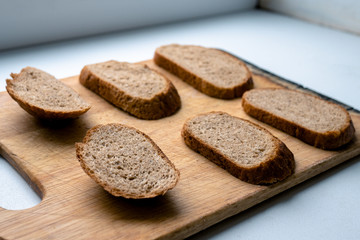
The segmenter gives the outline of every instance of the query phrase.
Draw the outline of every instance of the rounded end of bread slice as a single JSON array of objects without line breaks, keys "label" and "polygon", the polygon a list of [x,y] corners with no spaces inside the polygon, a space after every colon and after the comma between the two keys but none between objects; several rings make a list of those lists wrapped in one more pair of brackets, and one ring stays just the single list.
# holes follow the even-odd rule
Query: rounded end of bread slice
[{"label": "rounded end of bread slice", "polygon": [[152,120],[163,118],[174,114],[181,106],[181,102],[180,97],[174,85],[164,76],[154,71],[145,65],[116,61],[112,60],[110,61],[87,65],[82,69],[79,80],[86,87],[129,114],[141,119]]},{"label": "rounded end of bread slice", "polygon": [[235,117],[223,112],[211,112],[198,115],[188,120],[184,125],[182,131],[182,135],[187,146],[226,170],[234,176],[246,182],[254,184],[271,184],[283,180],[289,176],[294,172],[295,166],[294,156],[285,144],[265,129],[246,120]]},{"label": "rounded end of bread slice", "polygon": [[316,96],[298,91],[286,89],[254,89],[245,93],[242,99],[243,110],[249,115],[259,120],[283,131],[290,135],[295,137],[310,145],[324,149],[333,149],[338,148],[351,141],[354,136],[355,129],[350,116],[346,109],[334,103],[322,99]]},{"label": "rounded end of bread slice", "polygon": [[154,55],[154,62],[159,66],[170,72],[189,84],[201,92],[209,96],[222,99],[231,99],[241,97],[243,93],[253,87],[252,75],[246,64],[237,58],[221,50],[191,45],[185,45],[171,44],[157,48]]},{"label": "rounded end of bread slice", "polygon": [[164,195],[167,191],[175,187],[179,179],[180,174],[173,164],[165,155],[157,145],[145,134],[134,128],[120,124],[113,123],[109,124],[96,126],[88,131],[82,143],[76,143],[76,154],[82,168],[90,177],[107,191],[113,195],[133,199],[152,198],[160,195]]},{"label": "rounded end of bread slice", "polygon": [[23,109],[32,115],[40,119],[53,120],[70,119],[75,118],[88,111],[91,106],[80,97],[80,95],[71,88],[60,81],[53,76],[41,70],[31,67],[27,67],[22,69],[20,73],[16,74],[12,73],[11,75],[12,79],[6,79],[7,86],[6,87],[8,93]]}]

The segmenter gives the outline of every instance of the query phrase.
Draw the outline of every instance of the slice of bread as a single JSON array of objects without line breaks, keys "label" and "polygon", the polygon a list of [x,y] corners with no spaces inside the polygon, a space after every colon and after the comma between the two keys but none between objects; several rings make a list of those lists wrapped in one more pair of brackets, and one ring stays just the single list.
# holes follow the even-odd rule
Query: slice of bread
[{"label": "slice of bread", "polygon": [[180,97],[175,87],[168,79],[152,70],[145,65],[113,61],[87,65],[83,68],[80,75],[80,83],[116,106],[134,116],[141,119],[159,119],[174,114],[180,108],[181,104]]},{"label": "slice of bread", "polygon": [[173,164],[165,155],[161,150],[148,136],[136,129],[122,124],[110,123],[112,124],[98,125],[89,130],[83,140],[83,143],[76,143],[76,154],[82,168],[87,174],[107,191],[113,195],[131,199],[152,198],[164,194],[169,190],[175,187],[179,179],[180,174]]},{"label": "slice of bread", "polygon": [[154,57],[154,62],[159,66],[174,74],[201,92],[215,98],[230,99],[241,97],[244,92],[252,88],[253,87],[252,74],[244,63],[235,57],[223,51],[215,49],[202,47],[201,46],[169,44],[156,49]]},{"label": "slice of bread", "polygon": [[52,119],[62,119],[75,118],[86,112],[90,109],[90,105],[81,98],[80,95],[71,88],[60,81],[50,74],[38,69],[31,67],[27,67],[22,69],[19,74],[12,73],[11,76],[14,79],[6,79],[7,84],[6,89],[10,96],[26,111],[36,117],[49,120]]},{"label": "slice of bread", "polygon": [[295,164],[294,157],[292,153],[285,144],[265,129],[246,120],[232,116],[223,112],[212,112],[198,115],[188,120],[184,125],[182,131],[182,135],[187,146],[197,152],[226,170],[234,176],[249,183],[256,184],[271,184],[283,180],[294,172]]},{"label": "slice of bread", "polygon": [[336,104],[323,100],[316,96],[293,90],[283,89],[255,89],[247,92],[243,97],[242,104],[245,112],[251,116],[259,120],[283,131],[313,146],[324,149],[335,149],[347,143],[353,138],[355,130],[349,113],[342,107]]}]

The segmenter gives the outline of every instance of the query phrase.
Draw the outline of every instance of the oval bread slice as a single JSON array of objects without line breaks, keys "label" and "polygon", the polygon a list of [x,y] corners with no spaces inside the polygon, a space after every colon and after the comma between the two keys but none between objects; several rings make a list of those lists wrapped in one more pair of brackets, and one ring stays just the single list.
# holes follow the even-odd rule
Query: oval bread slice
[{"label": "oval bread slice", "polygon": [[168,79],[152,70],[145,65],[113,61],[87,65],[83,68],[80,75],[80,83],[121,109],[140,119],[158,119],[172,115],[180,108],[181,104],[180,97],[175,87]]},{"label": "oval bread slice", "polygon": [[245,112],[251,116],[259,120],[283,131],[313,146],[324,149],[335,149],[347,143],[353,138],[355,130],[350,116],[346,109],[336,104],[323,100],[316,96],[297,91],[285,89],[254,89],[243,95],[242,104]]},{"label": "oval bread slice", "polygon": [[19,74],[12,73],[11,76],[14,79],[6,79],[7,84],[6,89],[10,96],[27,112],[36,117],[44,119],[60,119],[75,118],[86,112],[90,109],[90,105],[81,98],[80,95],[71,88],[60,81],[50,74],[38,69],[31,67],[27,67],[22,69]]},{"label": "oval bread slice", "polygon": [[82,168],[87,174],[107,191],[113,195],[131,199],[152,198],[164,194],[169,190],[175,187],[178,181],[180,174],[173,164],[165,155],[161,150],[147,135],[136,129],[122,124],[110,123],[112,124],[98,125],[89,130],[84,138],[83,143],[76,143],[76,154]]},{"label": "oval bread slice", "polygon": [[167,70],[192,86],[199,91],[212,97],[224,99],[229,99],[241,97],[244,92],[253,87],[253,83],[251,73],[245,64],[237,58],[225,52],[215,49],[191,45],[184,45],[173,44],[162,46],[156,49],[154,57],[154,62],[159,66]]},{"label": "oval bread slice", "polygon": [[246,120],[232,116],[223,112],[211,112],[209,113],[201,114],[190,119],[184,124],[182,131],[182,135],[187,146],[223,168],[236,177],[244,181],[254,184],[271,184],[283,180],[294,172],[295,164],[294,157],[291,151],[287,148],[285,144],[265,129]]}]

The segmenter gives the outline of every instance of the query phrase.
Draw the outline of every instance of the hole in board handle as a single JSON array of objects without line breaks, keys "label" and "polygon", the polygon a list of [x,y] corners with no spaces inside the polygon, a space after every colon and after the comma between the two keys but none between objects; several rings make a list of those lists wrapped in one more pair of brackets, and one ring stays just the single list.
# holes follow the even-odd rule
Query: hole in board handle
[{"label": "hole in board handle", "polygon": [[6,161],[0,154],[0,207],[9,210],[20,210],[27,209],[33,207],[37,205],[41,202],[41,198],[20,174],[12,167],[8,161]]}]

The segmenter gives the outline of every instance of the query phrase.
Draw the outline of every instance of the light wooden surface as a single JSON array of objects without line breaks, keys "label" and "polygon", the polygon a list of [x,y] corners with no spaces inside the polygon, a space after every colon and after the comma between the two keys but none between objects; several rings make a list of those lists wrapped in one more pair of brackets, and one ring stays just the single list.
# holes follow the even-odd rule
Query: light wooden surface
[{"label": "light wooden surface", "polygon": [[[357,131],[355,140],[339,151],[325,151],[310,146],[273,128],[248,117],[242,110],[241,99],[223,100],[212,98],[200,93],[180,80],[153,65],[152,61],[146,61],[149,65],[163,73],[171,79],[178,90],[182,100],[182,108],[174,116],[154,121],[139,120],[121,111],[79,84],[77,76],[62,80],[81,94],[92,106],[88,113],[73,121],[55,125],[38,121],[24,111],[4,92],[0,94],[0,153],[10,161],[42,197],[42,203],[30,209],[15,211],[0,209],[0,238],[11,239],[144,239],[167,238],[181,239],[242,211],[330,168],[355,156],[360,154],[360,144],[359,140],[360,114],[350,113]],[[76,159],[74,143],[82,140],[87,130],[98,123],[119,122],[133,126],[148,134],[174,163],[180,171],[181,175],[178,185],[164,196],[147,200],[128,200],[111,196],[95,183],[83,172]],[[295,155],[296,165],[296,173],[283,182],[269,186],[257,186],[240,181],[198,154],[187,148],[181,138],[180,131],[186,119],[200,113],[216,110],[225,111],[232,115],[245,118],[264,126],[283,141]],[[280,87],[257,75],[255,79],[255,87]]]}]

